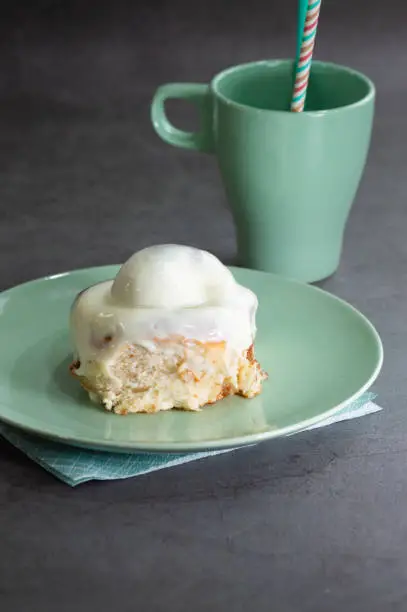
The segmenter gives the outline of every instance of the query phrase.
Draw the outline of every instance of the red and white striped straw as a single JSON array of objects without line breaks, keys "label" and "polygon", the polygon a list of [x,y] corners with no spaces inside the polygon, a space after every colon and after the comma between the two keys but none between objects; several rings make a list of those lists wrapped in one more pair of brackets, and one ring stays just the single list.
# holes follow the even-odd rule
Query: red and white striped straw
[{"label": "red and white striped straw", "polygon": [[320,10],[321,0],[309,0],[306,15],[303,32],[299,59],[296,67],[295,76],[295,80],[291,104],[291,111],[296,112],[302,112],[304,108],[314,47]]}]

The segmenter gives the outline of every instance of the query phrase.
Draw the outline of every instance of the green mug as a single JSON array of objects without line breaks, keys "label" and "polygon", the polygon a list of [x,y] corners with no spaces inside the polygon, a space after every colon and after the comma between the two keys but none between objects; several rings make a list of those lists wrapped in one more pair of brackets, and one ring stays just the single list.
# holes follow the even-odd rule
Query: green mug
[{"label": "green mug", "polygon": [[[369,146],[374,110],[375,87],[366,76],[349,68],[317,61],[313,61],[308,88],[306,110],[301,113],[288,112],[293,80],[293,63],[285,59],[250,63],[230,68],[217,75],[210,84],[167,84],[158,88],[152,101],[151,114],[155,130],[163,140],[173,145],[215,154],[236,225],[239,265],[272,272],[308,282],[318,281],[334,273],[339,263],[345,226],[365,164]],[[198,132],[190,133],[177,129],[167,120],[164,104],[169,97],[189,100],[199,108],[201,125]]]}]

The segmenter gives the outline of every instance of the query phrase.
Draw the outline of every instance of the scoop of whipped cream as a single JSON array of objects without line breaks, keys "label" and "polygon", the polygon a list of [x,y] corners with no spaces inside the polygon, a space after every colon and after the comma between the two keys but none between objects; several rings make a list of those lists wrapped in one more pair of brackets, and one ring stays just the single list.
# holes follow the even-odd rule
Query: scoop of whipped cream
[{"label": "scoop of whipped cream", "polygon": [[212,342],[227,341],[231,347],[239,352],[248,348],[252,344],[255,334],[255,315],[257,308],[257,299],[254,293],[236,282],[231,272],[212,254],[192,247],[169,244],[149,247],[136,253],[122,266],[114,280],[97,284],[80,293],[73,305],[71,313],[71,328],[77,355],[80,360],[104,359],[109,360],[118,348],[126,342],[143,346],[153,351],[155,347],[155,339],[162,339],[176,335],[202,342]]}]

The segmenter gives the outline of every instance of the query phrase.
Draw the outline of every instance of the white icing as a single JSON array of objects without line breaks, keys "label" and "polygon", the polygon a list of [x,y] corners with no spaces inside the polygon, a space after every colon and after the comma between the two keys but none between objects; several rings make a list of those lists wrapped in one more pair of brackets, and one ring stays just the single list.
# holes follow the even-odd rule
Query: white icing
[{"label": "white icing", "polygon": [[213,302],[218,303],[221,298],[226,295],[235,283],[233,276],[229,270],[212,254],[192,247],[173,245],[163,245],[150,247],[136,253],[122,266],[112,286],[112,295],[117,304],[133,307],[174,309],[199,306]]},{"label": "white icing", "polygon": [[122,266],[114,281],[107,281],[88,288],[79,295],[73,305],[71,315],[71,328],[78,358],[82,361],[94,359],[111,359],[117,349],[125,342],[138,344],[152,351],[156,348],[155,339],[178,335],[203,342],[226,341],[229,346],[240,353],[252,344],[255,334],[255,315],[258,303],[255,294],[235,281],[230,271],[215,257],[209,253],[190,247],[174,245],[152,246],[135,254]]}]

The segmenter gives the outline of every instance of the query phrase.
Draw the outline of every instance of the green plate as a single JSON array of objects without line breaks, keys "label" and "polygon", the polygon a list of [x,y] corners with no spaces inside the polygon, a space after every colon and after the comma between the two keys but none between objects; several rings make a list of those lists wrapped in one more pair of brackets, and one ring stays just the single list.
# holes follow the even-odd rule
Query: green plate
[{"label": "green plate", "polygon": [[150,415],[115,416],[92,404],[77,382],[68,373],[71,351],[68,327],[69,310],[75,295],[81,290],[97,282],[111,278],[117,273],[118,265],[76,271],[49,277],[22,285],[0,294],[0,419],[19,428],[73,445],[112,451],[196,451],[241,446],[299,431],[331,415],[366,391],[378,375],[382,364],[382,346],[379,336],[368,320],[348,304],[317,288],[260,272],[241,269],[232,270],[239,282],[251,288],[257,295],[260,303],[257,320],[256,355],[269,377],[260,396],[251,400],[236,397],[228,398],[197,413],[173,411]]}]

